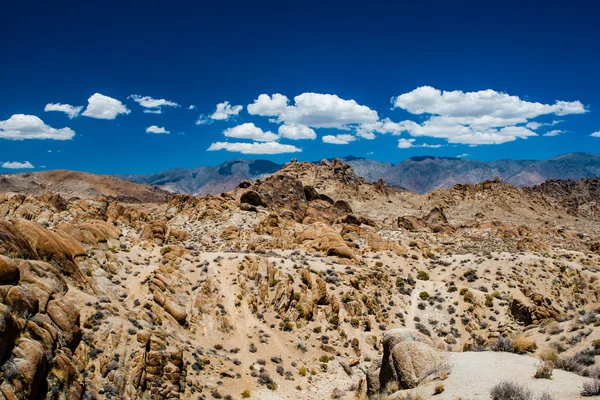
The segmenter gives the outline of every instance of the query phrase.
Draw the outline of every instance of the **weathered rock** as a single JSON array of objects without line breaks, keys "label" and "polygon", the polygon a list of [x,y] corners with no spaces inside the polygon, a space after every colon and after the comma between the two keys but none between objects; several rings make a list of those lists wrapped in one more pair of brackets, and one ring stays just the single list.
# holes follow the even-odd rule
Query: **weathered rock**
[{"label": "weathered rock", "polygon": [[0,256],[0,285],[4,285],[15,284],[19,281],[20,273],[16,262],[4,256]]},{"label": "weathered rock", "polygon": [[413,388],[439,370],[442,364],[442,358],[429,338],[416,331],[401,328],[387,331],[383,339],[383,356],[378,381],[374,379],[375,371],[371,371],[368,380],[368,393],[372,395],[382,391],[392,382],[397,382],[399,389],[409,389]]},{"label": "weathered rock", "polygon": [[268,207],[267,203],[263,200],[262,196],[257,192],[252,190],[246,192],[241,196],[240,201],[241,204],[248,204],[256,207],[260,206],[264,207]]}]

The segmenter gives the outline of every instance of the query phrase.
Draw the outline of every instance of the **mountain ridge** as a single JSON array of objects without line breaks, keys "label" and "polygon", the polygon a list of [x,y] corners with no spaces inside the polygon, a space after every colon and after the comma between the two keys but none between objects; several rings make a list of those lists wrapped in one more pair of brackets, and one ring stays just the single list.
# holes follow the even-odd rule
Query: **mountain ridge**
[{"label": "mountain ridge", "polygon": [[[505,159],[489,161],[470,160],[456,157],[414,156],[395,164],[351,155],[339,158],[351,165],[357,176],[372,182],[382,179],[389,185],[402,187],[417,193],[426,193],[439,188],[447,188],[459,184],[470,183],[475,184],[499,177],[515,186],[522,187],[538,185],[549,179],[579,179],[600,176],[600,155],[577,152],[564,154],[544,160],[521,160]],[[171,192],[192,194],[196,195],[215,194],[231,190],[241,181],[261,179],[284,166],[267,160],[235,158],[217,166],[202,166],[191,169],[172,169],[149,175],[116,175],[117,177],[156,186]]]}]

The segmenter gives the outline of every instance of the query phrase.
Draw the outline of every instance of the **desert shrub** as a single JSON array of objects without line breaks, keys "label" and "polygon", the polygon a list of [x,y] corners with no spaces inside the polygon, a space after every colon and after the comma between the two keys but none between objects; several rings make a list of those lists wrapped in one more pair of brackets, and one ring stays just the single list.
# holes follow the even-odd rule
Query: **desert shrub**
[{"label": "desert shrub", "polygon": [[551,379],[552,375],[553,367],[554,367],[553,363],[547,361],[543,361],[538,367],[534,376],[534,378],[539,379]]},{"label": "desert shrub", "polygon": [[338,388],[334,388],[334,389],[331,396],[332,399],[339,399],[344,397],[346,393],[342,390]]},{"label": "desert shrub", "polygon": [[553,363],[555,366],[558,360],[558,355],[557,351],[551,348],[547,348],[539,352],[539,356],[541,360]]},{"label": "desert shrub", "polygon": [[419,271],[417,274],[417,279],[426,281],[430,278],[428,273],[424,271]]},{"label": "desert shrub", "polygon": [[523,354],[529,352],[536,351],[537,347],[536,343],[530,338],[523,335],[516,335],[513,339],[513,352],[519,354]]},{"label": "desert shrub", "polygon": [[582,387],[581,395],[586,397],[593,396],[600,396],[600,380],[596,379],[585,382]]},{"label": "desert shrub", "polygon": [[492,400],[532,400],[532,394],[530,390],[523,386],[515,382],[509,381],[503,381],[495,386],[491,389],[490,393]]},{"label": "desert shrub", "polygon": [[424,291],[419,293],[419,298],[424,301],[428,300],[430,296],[426,291]]},{"label": "desert shrub", "polygon": [[565,356],[559,357],[556,363],[556,367],[563,370],[580,374],[582,374],[586,371],[586,367],[588,367],[595,364],[595,353],[592,349],[587,349],[569,356]]},{"label": "desert shrub", "polygon": [[556,324],[550,324],[552,325],[548,326],[547,330],[550,335],[556,335],[562,333],[564,330],[561,326],[555,323]]},{"label": "desert shrub", "polygon": [[302,366],[298,369],[298,373],[302,376],[306,376],[307,375],[307,371],[306,367]]},{"label": "desert shrub", "polygon": [[434,389],[434,395],[441,394],[443,391],[444,393],[444,385],[442,384],[437,384]]},{"label": "desert shrub", "polygon": [[421,333],[425,335],[430,337],[431,335],[431,333],[424,324],[418,322],[415,324],[415,328]]},{"label": "desert shrub", "polygon": [[242,398],[250,398],[251,394],[250,390],[246,389],[241,393]]},{"label": "desert shrub", "polygon": [[259,375],[258,380],[259,384],[264,385],[271,390],[275,390],[277,389],[277,385],[265,370],[263,370]]},{"label": "desert shrub", "polygon": [[491,350],[498,352],[512,352],[513,348],[513,342],[510,338],[506,337],[500,337],[495,340],[491,346]]},{"label": "desert shrub", "polygon": [[554,396],[547,392],[545,392],[538,396],[536,400],[556,400]]}]

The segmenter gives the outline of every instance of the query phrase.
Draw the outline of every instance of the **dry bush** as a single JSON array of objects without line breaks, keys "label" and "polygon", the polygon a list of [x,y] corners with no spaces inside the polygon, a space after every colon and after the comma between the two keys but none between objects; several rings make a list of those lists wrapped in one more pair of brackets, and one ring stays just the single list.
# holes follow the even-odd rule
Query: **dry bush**
[{"label": "dry bush", "polygon": [[534,376],[534,378],[539,379],[551,379],[554,366],[553,362],[543,361],[538,367]]},{"label": "dry bush", "polygon": [[517,335],[513,337],[513,352],[519,354],[523,354],[529,352],[535,351],[537,349],[537,345],[534,340],[526,336],[522,335]]},{"label": "dry bush", "polygon": [[542,361],[550,362],[552,362],[555,366],[558,360],[558,354],[556,350],[551,348],[547,348],[539,352],[539,356]]},{"label": "dry bush", "polygon": [[532,400],[533,396],[530,390],[523,386],[515,382],[509,381],[503,381],[492,388],[490,392],[491,398],[493,400]]},{"label": "dry bush", "polygon": [[596,379],[592,380],[591,380],[584,383],[582,388],[581,395],[586,397],[593,396],[600,396],[600,380]]}]

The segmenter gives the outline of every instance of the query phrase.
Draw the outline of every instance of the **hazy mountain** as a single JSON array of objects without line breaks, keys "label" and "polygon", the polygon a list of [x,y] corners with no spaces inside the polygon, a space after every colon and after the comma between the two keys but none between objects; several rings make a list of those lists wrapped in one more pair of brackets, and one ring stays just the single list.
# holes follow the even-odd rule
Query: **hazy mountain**
[{"label": "hazy mountain", "polygon": [[233,159],[216,166],[201,166],[191,169],[172,169],[149,175],[119,175],[120,178],[127,179],[137,183],[142,183],[155,186],[173,193],[188,193],[196,195],[217,194],[234,189],[242,180],[253,180],[262,178],[280,169],[282,165],[266,160]]},{"label": "hazy mountain", "polygon": [[459,158],[437,157],[430,156],[414,157],[405,160],[396,165],[375,162],[370,166],[369,160],[355,158],[347,162],[356,168],[356,174],[370,180],[375,180],[381,176],[389,185],[398,185],[419,193],[423,193],[461,183],[469,183],[474,184],[498,177],[518,187],[537,185],[549,179],[577,179],[600,176],[600,155],[585,153],[571,153],[544,160],[513,160],[509,159],[486,162]]},{"label": "hazy mountain", "polygon": [[[600,176],[600,155],[586,153],[571,153],[545,160],[517,160],[507,159],[488,162],[458,158],[426,156],[414,157],[405,160],[396,165],[355,156],[347,156],[340,159],[352,166],[357,176],[373,182],[381,178],[390,185],[399,186],[418,193],[424,193],[440,188],[452,187],[456,184],[467,183],[475,184],[498,177],[516,186],[531,186],[539,184],[548,179],[577,179]],[[173,169],[150,175],[121,175],[117,177],[140,183],[152,185],[171,192],[182,193],[189,193],[197,195],[216,194],[234,189],[240,181],[260,179],[280,169],[282,165],[266,160],[233,159],[217,166],[203,166],[192,169]]]}]

